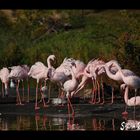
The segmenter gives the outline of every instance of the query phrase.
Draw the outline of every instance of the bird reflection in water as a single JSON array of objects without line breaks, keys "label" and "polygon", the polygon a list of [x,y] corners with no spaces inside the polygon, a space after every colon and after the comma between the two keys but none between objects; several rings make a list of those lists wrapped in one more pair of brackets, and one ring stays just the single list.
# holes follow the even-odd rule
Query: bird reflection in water
[{"label": "bird reflection in water", "polygon": [[47,130],[46,125],[47,118],[46,114],[43,114],[42,119],[39,113],[36,113],[35,115],[35,119],[36,129],[38,132],[40,124],[40,120],[42,120],[42,125],[41,130]]},{"label": "bird reflection in water", "polygon": [[107,130],[107,126],[111,124],[111,125],[111,129],[108,130],[116,131],[115,130],[115,119],[113,118],[111,119],[111,123],[110,122],[109,120],[102,119],[98,119],[94,118],[92,120],[92,130],[95,131],[103,131]]},{"label": "bird reflection in water", "polygon": [[4,119],[0,118],[0,130],[5,131],[9,130],[8,129],[8,123],[6,119]]}]

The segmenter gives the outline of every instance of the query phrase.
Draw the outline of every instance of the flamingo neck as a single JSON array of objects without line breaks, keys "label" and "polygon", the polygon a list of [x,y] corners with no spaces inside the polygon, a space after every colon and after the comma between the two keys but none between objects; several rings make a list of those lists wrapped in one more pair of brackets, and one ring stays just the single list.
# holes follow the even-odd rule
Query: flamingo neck
[{"label": "flamingo neck", "polygon": [[124,96],[125,103],[128,105],[128,93],[129,89],[128,86],[126,86]]},{"label": "flamingo neck", "polygon": [[50,63],[51,58],[48,58],[47,61],[48,68],[51,68],[52,67],[51,62]]}]

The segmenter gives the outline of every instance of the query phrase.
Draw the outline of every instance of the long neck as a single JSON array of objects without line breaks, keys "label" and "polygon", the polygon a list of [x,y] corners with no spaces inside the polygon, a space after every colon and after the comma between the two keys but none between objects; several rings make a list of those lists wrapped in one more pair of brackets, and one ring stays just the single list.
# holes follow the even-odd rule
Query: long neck
[{"label": "long neck", "polygon": [[128,93],[129,89],[128,86],[126,86],[124,96],[125,103],[128,105]]},{"label": "long neck", "polygon": [[116,78],[116,74],[111,73],[108,66],[105,65],[104,67],[107,75],[108,75],[108,77],[114,80],[115,78],[116,80],[115,76]]},{"label": "long neck", "polygon": [[71,70],[72,80],[76,80],[76,77],[72,69]]},{"label": "long neck", "polygon": [[124,80],[125,76],[123,75],[121,67],[117,64],[115,62],[115,65],[117,68],[124,82]]},{"label": "long neck", "polygon": [[47,62],[48,68],[49,68],[53,67],[51,65],[50,59],[51,60],[52,59],[48,57]]}]

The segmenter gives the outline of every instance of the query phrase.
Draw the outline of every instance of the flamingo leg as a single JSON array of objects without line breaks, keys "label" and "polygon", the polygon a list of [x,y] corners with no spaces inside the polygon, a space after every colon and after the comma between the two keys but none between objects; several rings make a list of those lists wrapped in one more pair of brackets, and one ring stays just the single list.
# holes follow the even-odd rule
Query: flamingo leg
[{"label": "flamingo leg", "polygon": [[93,98],[94,96],[93,100],[92,98],[93,104],[96,104],[96,100],[97,92],[97,81],[95,81],[94,90],[94,95]]},{"label": "flamingo leg", "polygon": [[68,97],[68,101],[72,111],[72,116],[76,115],[75,114],[73,107],[70,100],[69,95]]},{"label": "flamingo leg", "polygon": [[[122,112],[122,116],[126,118],[128,116],[127,107],[127,103],[125,106],[125,110],[126,111]],[[126,89],[125,88],[125,90],[126,90]],[[124,92],[125,92],[125,91],[124,90]],[[125,97],[125,94],[124,95]]]},{"label": "flamingo leg", "polygon": [[96,103],[100,103],[101,99],[100,98],[100,86],[98,81],[97,80],[97,84],[98,94],[98,102]]},{"label": "flamingo leg", "polygon": [[115,128],[114,119],[112,119],[112,128],[114,132],[115,130]]},{"label": "flamingo leg", "polygon": [[22,95],[23,95],[22,100],[24,103],[24,97],[25,99],[24,94],[24,81],[22,79]]},{"label": "flamingo leg", "polygon": [[[19,102],[19,105],[23,105],[21,101],[21,100],[19,92],[19,86],[20,80],[18,80],[17,87],[16,86],[17,98]],[[17,102],[17,104],[18,104],[18,103]]]},{"label": "flamingo leg", "polygon": [[70,121],[70,106],[68,101],[67,105],[68,109],[68,117]]},{"label": "flamingo leg", "polygon": [[2,82],[2,97],[4,97],[4,86]]},{"label": "flamingo leg", "polygon": [[36,128],[37,132],[39,128],[38,126],[38,122],[40,119],[40,117],[38,113],[36,114],[35,115]]},{"label": "flamingo leg", "polygon": [[[43,91],[40,91],[41,95],[41,99],[43,100],[43,106],[46,107],[47,107],[46,102],[45,104],[44,96],[42,92]],[[42,85],[41,86],[42,88]]]},{"label": "flamingo leg", "polygon": [[35,106],[35,110],[40,109],[40,106],[39,108],[37,104],[38,96],[38,88],[39,80],[37,80],[36,91],[36,97]]},{"label": "flamingo leg", "polygon": [[137,89],[135,89],[135,95],[134,108],[134,115],[135,113],[136,101]]},{"label": "flamingo leg", "polygon": [[27,101],[29,104],[30,98],[30,84],[28,79],[27,78],[28,90]]},{"label": "flamingo leg", "polygon": [[6,83],[8,82],[4,83],[5,87],[5,96],[9,97],[8,96],[8,83]]},{"label": "flamingo leg", "polygon": [[48,102],[46,103],[50,103],[50,97],[51,87],[51,83],[49,83],[49,87],[48,94]]},{"label": "flamingo leg", "polygon": [[104,94],[104,88],[102,80],[101,81],[102,94],[102,100],[103,100],[101,104],[104,104],[105,103]]},{"label": "flamingo leg", "polygon": [[111,104],[113,104],[114,100],[114,87],[112,87],[112,93]]},{"label": "flamingo leg", "polygon": [[43,127],[46,131],[46,122],[47,118],[46,115],[43,115]]},{"label": "flamingo leg", "polygon": [[95,83],[96,83],[92,77],[93,88],[92,91],[92,98],[90,102],[88,103],[95,104],[95,96],[96,92],[95,94],[96,90],[96,86]]}]

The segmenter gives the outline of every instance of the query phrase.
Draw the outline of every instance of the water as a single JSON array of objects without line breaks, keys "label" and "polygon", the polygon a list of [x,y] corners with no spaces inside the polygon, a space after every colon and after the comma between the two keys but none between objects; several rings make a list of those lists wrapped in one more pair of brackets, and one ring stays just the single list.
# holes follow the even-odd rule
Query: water
[{"label": "water", "polygon": [[26,130],[45,131],[83,131],[87,130],[94,131],[113,131],[117,130],[121,131],[120,128],[124,129],[124,123],[126,123],[126,122],[123,118],[117,119],[119,118],[97,117],[77,117],[73,118],[63,117],[65,118],[59,117],[47,117],[47,115],[45,114],[39,114],[27,116],[28,115],[14,115],[10,114],[12,115],[1,115],[0,120],[0,130],[4,131],[13,130],[22,131]]}]

